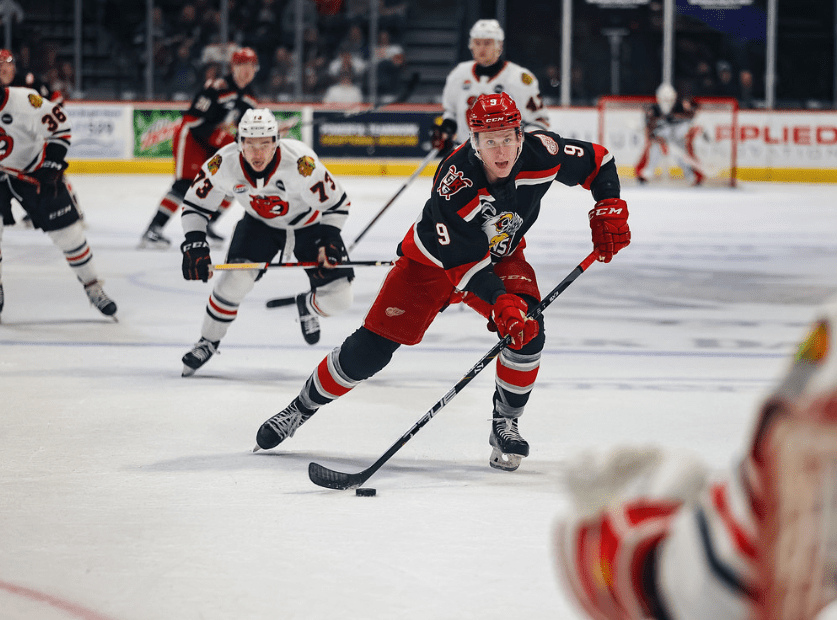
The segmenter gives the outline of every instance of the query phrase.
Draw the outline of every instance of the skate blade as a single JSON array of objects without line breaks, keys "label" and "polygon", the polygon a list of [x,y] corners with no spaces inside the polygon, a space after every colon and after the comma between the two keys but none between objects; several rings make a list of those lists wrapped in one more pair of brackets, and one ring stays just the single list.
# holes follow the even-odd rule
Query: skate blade
[{"label": "skate blade", "polygon": [[197,369],[193,368],[190,367],[184,364],[181,377],[189,377],[194,375]]},{"label": "skate blade", "polygon": [[764,525],[762,533],[766,590],[759,620],[812,620],[826,606],[837,598],[837,430],[833,422],[822,424],[801,421],[797,419],[784,418],[777,421],[770,440],[775,457],[772,461],[768,496],[773,498],[771,514]]},{"label": "skate blade", "polygon": [[504,453],[495,447],[492,451],[489,461],[489,465],[493,468],[508,471],[514,471],[518,468],[523,457],[521,455]]}]

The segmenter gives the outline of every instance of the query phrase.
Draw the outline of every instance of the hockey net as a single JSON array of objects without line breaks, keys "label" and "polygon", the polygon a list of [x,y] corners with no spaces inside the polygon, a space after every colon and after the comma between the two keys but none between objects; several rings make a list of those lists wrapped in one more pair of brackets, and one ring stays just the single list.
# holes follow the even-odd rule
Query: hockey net
[{"label": "hockey net", "polygon": [[667,147],[665,153],[655,148],[646,154],[648,139],[646,133],[646,110],[655,103],[655,97],[627,96],[602,96],[598,103],[599,134],[598,141],[614,155],[621,179],[637,179],[637,170],[645,155],[647,159],[643,170],[645,179],[653,183],[689,184],[700,178],[703,184],[717,186],[736,186],[738,138],[738,104],[734,98],[696,98],[697,110],[691,121],[676,124],[663,135]]}]

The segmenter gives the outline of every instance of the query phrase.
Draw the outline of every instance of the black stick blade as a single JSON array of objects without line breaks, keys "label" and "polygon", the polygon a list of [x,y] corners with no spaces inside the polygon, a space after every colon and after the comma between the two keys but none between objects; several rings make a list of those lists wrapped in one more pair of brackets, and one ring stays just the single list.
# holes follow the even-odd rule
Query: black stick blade
[{"label": "black stick blade", "polygon": [[269,300],[265,303],[267,308],[273,308],[286,306],[295,304],[295,297],[284,297],[282,298],[277,298]]},{"label": "black stick blade", "polygon": [[312,461],[309,465],[309,477],[312,482],[319,486],[332,489],[345,490],[359,487],[364,483],[369,476],[365,475],[365,471],[354,474],[350,474],[329,469]]}]

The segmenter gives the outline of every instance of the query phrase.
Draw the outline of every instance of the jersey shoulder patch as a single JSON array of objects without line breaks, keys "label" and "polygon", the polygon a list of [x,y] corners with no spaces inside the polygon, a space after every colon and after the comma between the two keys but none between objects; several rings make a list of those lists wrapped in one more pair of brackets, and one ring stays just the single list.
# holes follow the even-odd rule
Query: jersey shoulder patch
[{"label": "jersey shoulder patch", "polygon": [[207,167],[211,175],[215,175],[220,168],[222,161],[222,156],[219,154],[217,154],[208,162]]},{"label": "jersey shoulder patch", "polygon": [[521,80],[525,85],[529,85],[533,83],[534,79],[534,77],[529,73],[525,71],[521,73]]},{"label": "jersey shoulder patch", "polygon": [[316,166],[314,159],[308,155],[304,155],[297,160],[297,167],[299,174],[305,177],[311,176]]},{"label": "jersey shoulder patch", "polygon": [[532,135],[534,135],[544,146],[551,155],[557,155],[559,151],[559,147],[556,141],[550,137],[544,134],[536,133]]},{"label": "jersey shoulder patch", "polygon": [[28,94],[28,99],[33,108],[40,108],[43,104],[43,99],[40,94],[33,93]]}]

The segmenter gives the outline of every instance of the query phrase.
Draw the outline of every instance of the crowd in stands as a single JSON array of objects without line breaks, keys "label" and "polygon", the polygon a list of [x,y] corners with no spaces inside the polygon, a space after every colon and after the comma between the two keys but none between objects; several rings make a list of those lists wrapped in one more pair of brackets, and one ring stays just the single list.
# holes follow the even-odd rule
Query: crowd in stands
[{"label": "crowd in stands", "polygon": [[[254,87],[261,101],[287,102],[297,100],[296,24],[297,0],[228,0],[228,45],[221,45],[221,17],[218,0],[155,0],[153,11],[153,78],[155,98],[179,101],[190,100],[207,79],[221,75],[233,46],[251,46],[258,53],[260,64]],[[352,103],[369,98],[371,66],[376,71],[376,91],[380,102],[401,92],[406,80],[404,39],[409,14],[416,16],[416,3],[405,0],[378,0],[379,28],[376,46],[369,41],[369,0],[302,0],[301,100]],[[675,88],[685,96],[730,96],[738,98],[742,108],[755,106],[754,97],[764,99],[763,68],[733,54],[726,56],[702,37],[677,35],[675,54]],[[123,98],[144,98],[147,57],[145,2],[122,3],[117,0],[98,0],[85,4],[85,23],[107,29],[114,51],[113,62],[125,76],[120,88]],[[609,44],[604,33],[609,25],[580,13],[573,32],[573,62],[570,74],[572,104],[594,106],[598,95],[611,94]],[[507,57],[533,69],[539,80],[542,94],[548,106],[560,103],[562,82],[555,45],[558,29],[547,19],[543,25],[529,23],[515,25],[516,14],[508,15]],[[625,35],[621,42],[621,95],[651,95],[661,81],[660,66],[636,60],[659,57],[659,16],[653,11],[636,11],[642,18],[621,20]],[[14,51],[21,69],[30,70],[72,99],[75,85],[74,67],[66,52],[59,58],[56,44],[38,45],[38,32],[26,29],[25,12],[13,16],[17,44]]]}]

